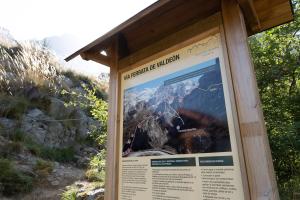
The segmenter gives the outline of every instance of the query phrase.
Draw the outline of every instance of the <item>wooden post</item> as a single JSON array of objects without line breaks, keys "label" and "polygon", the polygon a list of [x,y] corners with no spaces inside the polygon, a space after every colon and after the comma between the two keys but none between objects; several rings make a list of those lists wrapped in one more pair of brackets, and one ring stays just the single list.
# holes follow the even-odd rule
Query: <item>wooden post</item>
[{"label": "wooden post", "polygon": [[241,133],[242,143],[244,150],[244,155],[246,163],[247,176],[249,185],[251,200],[278,200],[279,198],[270,149],[263,117],[253,64],[250,57],[249,48],[247,42],[247,33],[243,14],[236,0],[222,0],[222,14],[225,32],[225,36],[228,50],[229,59],[236,102]]},{"label": "wooden post", "polygon": [[111,47],[109,50],[108,54],[110,58],[110,70],[109,93],[109,101],[108,107],[109,115],[108,124],[107,147],[106,169],[105,186],[105,200],[114,200],[118,197],[116,196],[117,192],[117,186],[116,182],[117,170],[117,121],[117,112],[118,98],[117,94],[118,90],[118,50],[118,41],[116,38],[112,43]]}]

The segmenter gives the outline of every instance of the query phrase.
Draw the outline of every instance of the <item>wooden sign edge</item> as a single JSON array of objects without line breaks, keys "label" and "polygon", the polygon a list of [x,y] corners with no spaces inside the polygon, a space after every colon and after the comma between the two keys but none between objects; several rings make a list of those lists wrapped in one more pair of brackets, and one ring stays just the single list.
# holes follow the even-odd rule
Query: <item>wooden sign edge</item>
[{"label": "wooden sign edge", "polygon": [[[118,88],[117,97],[121,97],[121,74],[127,71],[131,70],[148,62],[154,60],[177,50],[185,47],[189,45],[213,35],[220,32],[221,40],[221,45],[225,68],[226,70],[227,87],[229,91],[230,106],[232,110],[233,117],[233,121],[237,142],[238,154],[240,165],[242,177],[243,188],[245,199],[248,200],[249,198],[249,191],[246,171],[243,153],[238,122],[236,111],[235,102],[233,94],[230,72],[228,72],[229,68],[230,68],[227,56],[226,44],[224,40],[224,36],[223,25],[222,20],[220,15],[218,14],[219,17],[217,23],[213,25],[210,29],[206,30],[202,30],[199,34],[193,37],[187,39],[182,42],[172,46],[164,50],[152,55],[133,64],[127,67],[122,66],[122,69],[118,69],[117,72],[118,79],[117,88]],[[119,159],[120,146],[119,145],[121,137],[120,136],[120,116],[121,104],[122,98],[117,98],[117,116],[116,145],[115,154],[116,158],[115,173],[115,190],[114,195],[117,200],[119,193]]]}]

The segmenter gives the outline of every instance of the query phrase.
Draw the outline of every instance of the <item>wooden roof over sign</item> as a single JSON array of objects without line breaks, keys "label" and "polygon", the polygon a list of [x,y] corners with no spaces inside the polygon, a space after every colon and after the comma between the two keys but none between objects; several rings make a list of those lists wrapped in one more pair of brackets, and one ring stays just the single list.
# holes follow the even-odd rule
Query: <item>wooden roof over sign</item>
[{"label": "wooden roof over sign", "polygon": [[[124,50],[120,57],[123,58],[137,51],[146,47],[152,43],[161,39],[172,33],[176,32],[202,19],[204,19],[216,13],[221,11],[221,0],[160,0],[145,9],[99,38],[77,51],[64,60],[68,61],[79,55],[86,60],[93,60],[105,65],[109,65],[109,55],[105,56],[99,52],[107,50],[111,45],[113,40],[117,36],[121,42]],[[249,36],[254,34],[290,21],[293,19],[293,14],[290,0],[237,0],[244,14]]]}]

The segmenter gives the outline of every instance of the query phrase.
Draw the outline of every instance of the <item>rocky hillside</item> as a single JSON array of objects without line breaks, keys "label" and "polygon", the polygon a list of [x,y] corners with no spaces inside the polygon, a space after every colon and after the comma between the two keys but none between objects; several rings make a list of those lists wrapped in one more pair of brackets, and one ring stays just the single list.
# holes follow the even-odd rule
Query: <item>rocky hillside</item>
[{"label": "rocky hillside", "polygon": [[[104,169],[104,146],[106,131],[106,123],[107,109],[105,101],[107,97],[106,91],[107,87],[105,81],[93,80],[69,71],[62,71],[63,68],[45,45],[34,41],[20,43],[12,38],[7,30],[1,29],[0,34],[0,173],[0,199],[101,199],[103,195]],[[101,105],[101,110],[94,105]],[[97,108],[99,112],[94,113]]]}]

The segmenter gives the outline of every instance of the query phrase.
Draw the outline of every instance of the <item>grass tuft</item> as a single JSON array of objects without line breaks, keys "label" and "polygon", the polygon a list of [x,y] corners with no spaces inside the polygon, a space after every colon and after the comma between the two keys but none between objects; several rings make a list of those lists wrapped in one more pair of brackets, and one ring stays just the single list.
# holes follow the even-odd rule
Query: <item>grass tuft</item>
[{"label": "grass tuft", "polygon": [[34,170],[38,175],[40,177],[46,177],[50,174],[52,173],[54,167],[52,162],[47,161],[40,159],[39,158],[36,162],[36,164],[34,168]]},{"label": "grass tuft", "polygon": [[75,152],[73,148],[72,147],[64,148],[57,148],[41,147],[40,151],[40,155],[39,156],[45,159],[48,159],[54,161],[68,163],[66,162],[71,162],[76,161],[75,156]]},{"label": "grass tuft", "polygon": [[29,107],[30,106],[30,102],[25,97],[21,96],[17,96],[1,95],[0,93],[0,117],[4,117],[11,118],[20,119],[21,117],[26,111]]},{"label": "grass tuft", "polygon": [[70,186],[62,193],[61,197],[61,200],[76,200],[76,196],[78,192],[78,188],[75,186]]},{"label": "grass tuft", "polygon": [[14,168],[13,167],[10,161],[6,159],[0,159],[0,191],[3,195],[7,196],[11,196],[16,194],[30,192],[33,188],[33,178],[18,171]]}]

